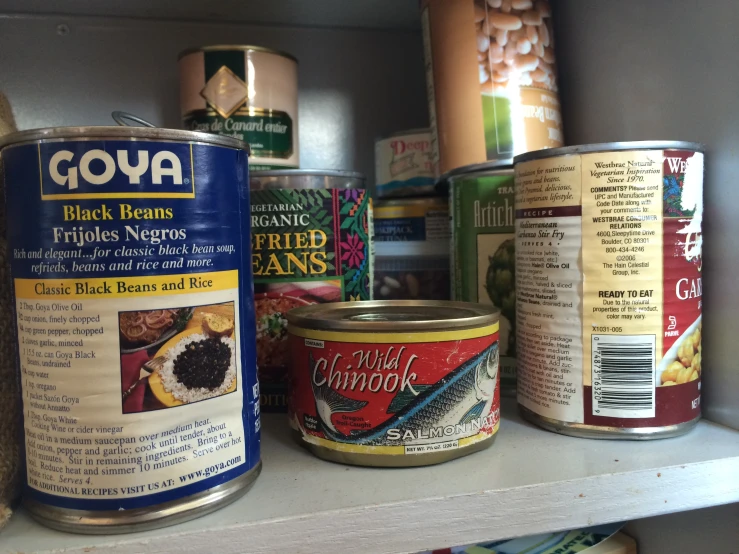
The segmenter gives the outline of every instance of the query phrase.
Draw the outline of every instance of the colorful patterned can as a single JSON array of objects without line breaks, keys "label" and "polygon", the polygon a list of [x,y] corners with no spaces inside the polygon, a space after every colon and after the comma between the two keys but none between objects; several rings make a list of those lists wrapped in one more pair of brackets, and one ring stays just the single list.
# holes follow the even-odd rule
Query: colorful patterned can
[{"label": "colorful patterned can", "polygon": [[702,365],[702,233],[704,148],[696,143],[652,141],[585,145],[530,153],[515,158],[518,399],[525,416],[545,428],[570,435],[587,437],[648,439],[678,435],[693,427],[699,418]]},{"label": "colorful patterned can", "polygon": [[7,136],[2,150],[17,329],[19,370],[22,376],[27,484],[24,501],[30,513],[46,525],[67,531],[90,533],[128,532],[168,525],[206,514],[237,498],[254,480],[260,471],[260,427],[251,269],[241,254],[249,245],[249,228],[241,214],[249,212],[247,144],[231,138],[186,131],[124,127],[81,127],[31,130]]},{"label": "colorful patterned can", "polygon": [[515,344],[516,306],[515,282],[514,184],[512,160],[461,167],[447,174],[441,179],[449,184],[449,205],[452,216],[451,281],[452,300],[492,304],[501,310],[500,325],[501,391],[504,396],[515,396],[516,386]]},{"label": "colorful patterned can", "polygon": [[387,138],[379,139],[375,145],[376,189],[377,198],[385,198],[424,195],[432,195],[435,191],[435,171],[432,160],[431,139],[430,129],[416,129],[396,133]]},{"label": "colorful patterned can", "polygon": [[288,313],[289,348],[291,352],[289,416],[299,441],[319,457],[343,463],[372,466],[414,466],[435,464],[478,451],[490,445],[499,426],[500,412],[498,369],[498,312],[491,307],[477,304],[425,301],[375,301],[367,303],[343,303],[300,308]]},{"label": "colorful patterned can", "polygon": [[494,1],[490,0],[422,0],[423,39],[434,165],[441,174],[466,165],[509,159],[516,155],[535,150],[564,146],[555,60],[552,12],[549,0]]},{"label": "colorful patterned can", "polygon": [[287,367],[289,352],[287,345],[287,313],[295,307],[332,302],[370,299],[373,276],[372,223],[372,209],[369,193],[364,189],[365,177],[359,173],[344,171],[302,170],[251,172],[251,251],[255,288],[255,304],[257,324],[257,361],[264,411],[286,411]]},{"label": "colorful patterned can", "polygon": [[249,165],[255,170],[299,167],[298,128],[298,107],[297,60],[289,54],[258,46],[219,45],[187,50],[180,54],[179,64],[182,121],[186,129],[233,137],[248,143],[251,150]]}]

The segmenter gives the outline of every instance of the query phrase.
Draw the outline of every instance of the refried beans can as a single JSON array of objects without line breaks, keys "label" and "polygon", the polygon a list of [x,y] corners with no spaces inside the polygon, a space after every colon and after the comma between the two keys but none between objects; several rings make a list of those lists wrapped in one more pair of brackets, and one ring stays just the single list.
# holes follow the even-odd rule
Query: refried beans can
[{"label": "refried beans can", "polygon": [[421,195],[433,195],[435,191],[435,171],[432,160],[431,141],[431,134],[429,129],[414,129],[393,134],[389,137],[378,140],[375,144],[376,192],[378,198],[386,198]]},{"label": "refried beans can", "polygon": [[704,148],[698,143],[650,141],[584,145],[524,154],[515,158],[516,256],[518,401],[525,416],[544,428],[569,435],[596,438],[648,439],[680,435],[694,426],[699,419],[702,366],[702,235]]},{"label": "refried beans can", "polygon": [[516,307],[515,284],[514,185],[512,160],[467,166],[451,171],[441,178],[449,185],[449,204],[451,216],[451,288],[452,300],[492,304],[501,310],[500,325],[501,391],[504,396],[515,396],[516,387],[515,342]]},{"label": "refried beans can", "polygon": [[261,170],[299,167],[297,60],[289,54],[260,46],[240,45],[217,45],[183,51],[179,57],[179,67],[182,122],[186,129],[233,137],[248,142],[251,150],[249,162],[252,169]]},{"label": "refried beans can", "polygon": [[275,170],[251,173],[251,251],[255,290],[255,303],[257,327],[257,363],[262,396],[261,401],[263,411],[282,412],[287,411],[287,313],[292,309],[310,304],[371,299],[374,262],[372,239],[372,205],[363,174],[357,172],[322,170]]},{"label": "refried beans can", "polygon": [[422,0],[422,28],[434,165],[440,174],[465,165],[508,159],[528,151],[564,146],[556,72],[551,5],[548,0],[487,0]]},{"label": "refried beans can", "polygon": [[491,306],[445,301],[373,301],[364,303],[343,303],[300,308],[288,313],[289,348],[291,352],[289,405],[289,417],[299,442],[321,458],[354,465],[397,467],[435,464],[476,452],[490,445],[499,427],[500,409],[498,370],[498,311]]},{"label": "refried beans can", "polygon": [[186,131],[124,127],[73,127],[32,130],[9,135],[0,143],[7,203],[8,235],[17,324],[18,364],[22,383],[27,467],[26,508],[43,524],[66,531],[89,533],[129,532],[167,525],[205,514],[237,498],[254,480],[260,471],[260,427],[251,269],[240,254],[249,245],[249,228],[243,215],[249,213],[247,145],[234,139]]}]

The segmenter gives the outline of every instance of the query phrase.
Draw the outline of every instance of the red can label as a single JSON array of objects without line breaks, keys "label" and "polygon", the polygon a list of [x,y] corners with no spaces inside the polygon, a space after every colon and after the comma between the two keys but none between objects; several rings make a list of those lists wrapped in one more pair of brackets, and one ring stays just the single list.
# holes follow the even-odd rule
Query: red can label
[{"label": "red can label", "polygon": [[492,436],[498,429],[500,421],[498,327],[497,323],[482,328],[453,331],[406,333],[345,333],[315,330],[288,326],[291,357],[289,408],[291,422],[308,442],[344,452],[385,454],[416,454],[462,448]]}]

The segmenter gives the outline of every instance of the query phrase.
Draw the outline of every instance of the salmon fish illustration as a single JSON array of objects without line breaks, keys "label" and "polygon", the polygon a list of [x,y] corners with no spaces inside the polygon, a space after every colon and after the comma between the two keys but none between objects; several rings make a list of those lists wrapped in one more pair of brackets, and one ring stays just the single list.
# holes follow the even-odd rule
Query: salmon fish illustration
[{"label": "salmon fish illustration", "polygon": [[[320,427],[327,438],[334,441],[362,445],[395,445],[402,439],[403,444],[422,444],[439,442],[439,435],[430,438],[425,433],[428,429],[464,425],[486,416],[490,411],[494,398],[498,376],[499,349],[497,340],[482,352],[456,368],[434,385],[423,390],[383,423],[374,429],[353,431],[348,436],[338,430],[332,421],[332,416],[337,413],[349,413],[358,411],[366,406],[367,402],[348,398],[331,388],[325,378],[320,386],[312,380],[317,413]],[[471,436],[479,431],[469,424],[464,436]]]}]

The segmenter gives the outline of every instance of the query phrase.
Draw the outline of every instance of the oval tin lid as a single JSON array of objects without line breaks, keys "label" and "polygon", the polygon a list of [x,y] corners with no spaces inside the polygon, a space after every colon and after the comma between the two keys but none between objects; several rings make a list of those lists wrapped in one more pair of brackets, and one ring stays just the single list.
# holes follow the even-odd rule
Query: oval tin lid
[{"label": "oval tin lid", "polygon": [[288,324],[301,328],[353,332],[394,332],[401,333],[476,328],[497,323],[500,313],[495,307],[472,303],[448,301],[431,301],[387,300],[380,301],[343,302],[311,305],[294,309],[287,313]]},{"label": "oval tin lid", "polygon": [[686,150],[701,152],[705,152],[706,148],[703,144],[695,142],[660,140],[648,140],[644,141],[632,141],[597,143],[578,145],[547,149],[536,150],[518,155],[513,160],[514,165],[522,162],[553,157],[576,154],[581,154],[603,152],[637,150],[663,150],[667,149]]}]

